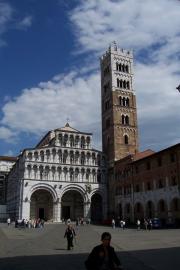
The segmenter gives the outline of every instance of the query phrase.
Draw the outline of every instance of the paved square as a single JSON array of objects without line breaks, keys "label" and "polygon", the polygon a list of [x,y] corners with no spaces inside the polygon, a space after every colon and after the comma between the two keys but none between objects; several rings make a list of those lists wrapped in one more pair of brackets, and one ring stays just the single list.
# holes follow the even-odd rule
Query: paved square
[{"label": "paved square", "polygon": [[77,237],[74,250],[68,251],[66,249],[66,240],[64,237],[65,225],[59,224],[46,224],[45,229],[16,229],[12,224],[10,228],[5,224],[0,224],[0,270],[37,270],[41,269],[46,270],[56,270],[60,269],[73,270],[84,270],[84,262],[88,254],[94,246],[100,243],[101,232],[108,231],[112,234],[112,245],[115,249],[123,264],[125,270],[171,270],[169,269],[180,270],[180,230],[164,230],[142,231],[138,231],[134,229],[127,229],[123,231],[119,228],[114,229],[107,227],[89,225],[76,227]]}]

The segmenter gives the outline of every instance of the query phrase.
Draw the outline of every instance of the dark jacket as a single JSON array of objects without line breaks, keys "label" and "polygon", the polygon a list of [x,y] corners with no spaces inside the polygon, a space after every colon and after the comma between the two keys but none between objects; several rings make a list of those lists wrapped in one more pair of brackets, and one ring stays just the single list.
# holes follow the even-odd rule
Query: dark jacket
[{"label": "dark jacket", "polygon": [[[87,270],[99,270],[102,265],[104,261],[105,253],[103,245],[102,244],[93,248],[93,249],[89,255],[86,261],[85,260],[85,265]],[[109,264],[109,269],[114,270],[115,268],[115,266],[119,266],[121,265],[120,261],[117,256],[115,252],[113,247],[109,246],[107,248],[108,252]]]},{"label": "dark jacket", "polygon": [[74,239],[72,238],[76,235],[74,229],[67,228],[65,232],[64,239],[66,237],[68,239]]}]

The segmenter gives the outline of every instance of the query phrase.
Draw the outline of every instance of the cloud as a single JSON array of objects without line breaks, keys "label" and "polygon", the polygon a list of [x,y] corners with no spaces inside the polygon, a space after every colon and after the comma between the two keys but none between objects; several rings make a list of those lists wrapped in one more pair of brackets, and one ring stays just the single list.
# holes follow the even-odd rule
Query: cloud
[{"label": "cloud", "polygon": [[[116,1],[108,0],[93,0],[89,1],[80,1],[79,5],[69,13],[69,17],[73,25],[73,29],[77,43],[76,53],[86,53],[84,61],[81,62],[81,67],[74,70],[70,70],[69,73],[56,75],[49,81],[40,83],[36,86],[32,88],[23,90],[20,96],[6,102],[2,109],[3,113],[2,124],[17,132],[28,132],[34,134],[40,134],[44,132],[61,126],[66,122],[66,118],[70,118],[70,124],[75,128],[95,133],[95,140],[97,145],[100,145],[101,136],[100,95],[100,78],[99,69],[97,72],[98,58],[107,48],[108,44],[115,40],[123,48],[133,48],[135,53],[135,89],[137,94],[138,118],[140,129],[141,147],[147,148],[151,145],[156,147],[171,144],[178,141],[180,132],[180,125],[176,125],[176,132],[165,132],[168,124],[168,131],[173,130],[175,123],[179,123],[179,109],[180,97],[178,91],[174,89],[179,83],[179,74],[180,66],[179,62],[180,16],[179,1],[173,0],[153,0],[149,1],[137,0]],[[160,134],[161,129],[163,130],[163,138]],[[91,58],[91,62],[86,60]]]},{"label": "cloud", "polygon": [[0,47],[6,45],[6,42],[2,39],[2,35],[6,32],[9,26],[9,22],[10,23],[12,18],[13,10],[9,4],[4,2],[0,1]]},{"label": "cloud", "polygon": [[8,126],[15,130],[37,134],[52,129],[60,127],[68,120],[65,119],[69,118],[72,125],[77,128],[83,128],[88,129],[88,125],[93,125],[100,117],[100,91],[99,74],[91,74],[91,76],[87,78],[80,78],[76,72],[72,72],[66,75],[55,76],[51,81],[45,82],[41,82],[37,87],[23,90],[21,95],[12,100],[7,102],[3,108],[4,116],[1,123]]},{"label": "cloud", "polygon": [[14,137],[15,134],[10,129],[3,126],[1,126],[0,129],[0,139],[2,139],[6,141],[10,141],[11,138]]},{"label": "cloud", "polygon": [[26,16],[26,17],[22,19],[22,20],[17,23],[17,28],[20,29],[26,30],[28,28],[32,25],[32,18],[33,20],[32,16]]},{"label": "cloud", "polygon": [[4,34],[11,29],[18,30],[24,30],[31,26],[32,22],[32,16],[27,16],[25,17],[21,20],[17,17],[18,13],[16,10],[14,10],[12,6],[6,2],[0,0],[0,47],[5,46],[6,44],[6,42],[3,37]]}]

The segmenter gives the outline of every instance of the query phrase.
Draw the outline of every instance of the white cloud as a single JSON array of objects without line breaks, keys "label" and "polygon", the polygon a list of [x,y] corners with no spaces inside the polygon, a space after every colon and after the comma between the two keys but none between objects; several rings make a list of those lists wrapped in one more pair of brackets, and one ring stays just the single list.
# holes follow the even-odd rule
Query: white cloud
[{"label": "white cloud", "polygon": [[3,37],[3,33],[4,35],[9,29],[24,30],[31,26],[32,22],[32,16],[27,16],[25,17],[21,20],[19,20],[19,18],[15,16],[17,12],[14,10],[12,6],[5,1],[2,1],[0,0],[0,47],[5,46],[6,44],[6,42]]},{"label": "white cloud", "polygon": [[83,79],[73,72],[66,75],[55,76],[51,81],[40,83],[38,87],[24,90],[20,96],[11,101],[7,102],[3,108],[4,116],[2,123],[16,130],[21,131],[30,132],[35,134],[59,127],[65,124],[67,118],[69,118],[72,125],[77,128],[87,127],[88,126],[99,120],[100,112],[100,91],[99,74],[93,74],[86,79]]},{"label": "white cloud", "polygon": [[17,28],[25,30],[25,29],[29,28],[32,24],[32,18],[33,20],[32,16],[26,16],[26,17],[22,19],[22,20],[17,23]]},{"label": "white cloud", "polygon": [[10,129],[3,126],[1,126],[0,129],[0,139],[2,139],[6,141],[10,141],[10,140],[14,135],[14,134]]},{"label": "white cloud", "polygon": [[12,18],[13,11],[11,7],[8,3],[2,2],[0,0],[0,47],[6,45],[6,42],[2,39],[2,35],[7,31],[9,24]]}]

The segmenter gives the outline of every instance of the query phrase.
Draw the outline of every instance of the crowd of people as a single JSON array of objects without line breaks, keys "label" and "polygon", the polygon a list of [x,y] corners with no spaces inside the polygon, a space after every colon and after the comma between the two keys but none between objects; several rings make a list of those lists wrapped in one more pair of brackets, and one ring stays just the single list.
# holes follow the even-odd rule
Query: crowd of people
[{"label": "crowd of people", "polygon": [[[138,230],[143,229],[148,230],[152,230],[153,226],[152,218],[151,220],[150,218],[148,219],[144,218],[144,220],[137,219],[136,222],[137,231]],[[114,218],[112,218],[111,225],[114,230],[117,227],[119,227],[123,229],[123,231],[126,227],[126,221],[122,219],[118,218],[116,221]]]},{"label": "crowd of people", "polygon": [[[21,219],[23,220],[19,219],[15,219],[15,228],[43,228],[44,226],[45,221],[43,219],[37,218],[39,219]],[[7,220],[7,225],[10,226],[11,224],[11,220],[9,217]]]}]

